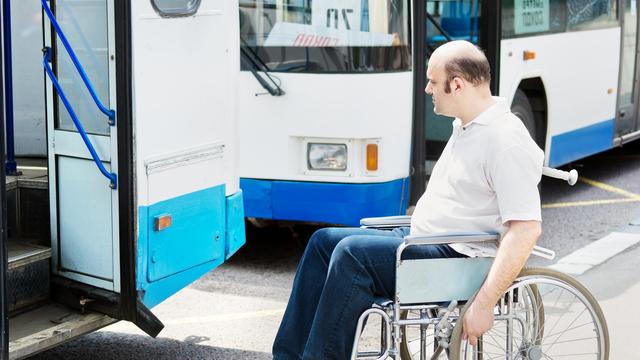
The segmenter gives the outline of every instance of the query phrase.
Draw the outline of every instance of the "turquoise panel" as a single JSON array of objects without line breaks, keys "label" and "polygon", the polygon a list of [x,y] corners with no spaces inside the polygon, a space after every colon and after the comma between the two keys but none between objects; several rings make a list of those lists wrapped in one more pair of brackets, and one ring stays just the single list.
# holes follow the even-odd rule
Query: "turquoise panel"
[{"label": "turquoise panel", "polygon": [[227,198],[226,225],[227,230],[226,235],[226,244],[225,259],[229,259],[245,242],[246,237],[245,233],[244,218],[243,192],[240,190],[239,192]]},{"label": "turquoise panel", "polygon": [[[226,202],[224,186],[217,186],[154,204],[149,206],[147,228],[149,241],[148,280],[152,282],[224,256],[225,244],[225,225]],[[173,222],[169,228],[159,231],[155,230],[155,217],[170,214]]]},{"label": "turquoise panel", "polygon": [[[245,243],[245,236],[242,191],[225,198],[225,186],[219,186],[161,202],[147,207],[138,207],[139,231],[136,276],[138,292],[144,304],[150,308],[158,304],[221,264]],[[171,227],[159,232],[154,231],[155,216],[171,213],[173,221]]]}]

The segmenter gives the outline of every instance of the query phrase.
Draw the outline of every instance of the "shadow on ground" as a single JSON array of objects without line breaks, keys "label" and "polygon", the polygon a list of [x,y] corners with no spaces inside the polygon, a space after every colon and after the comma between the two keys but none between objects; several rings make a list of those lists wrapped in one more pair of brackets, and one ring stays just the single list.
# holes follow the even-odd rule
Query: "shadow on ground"
[{"label": "shadow on ground", "polygon": [[271,359],[271,355],[267,353],[224,348],[199,344],[210,339],[203,337],[188,337],[181,341],[164,338],[152,338],[140,335],[124,334],[104,331],[87,335],[63,345],[30,358],[30,360],[50,360],[54,359],[75,360],[97,359],[102,360],[116,359],[165,360],[183,359],[222,360],[235,360],[239,359],[254,360],[262,360]]},{"label": "shadow on ground", "polygon": [[247,222],[247,243],[229,260],[214,271],[207,274],[193,284],[191,288],[203,291],[264,298],[285,302],[288,298],[295,270],[309,238],[318,227],[304,224],[285,224],[281,226],[274,224],[258,228]]}]

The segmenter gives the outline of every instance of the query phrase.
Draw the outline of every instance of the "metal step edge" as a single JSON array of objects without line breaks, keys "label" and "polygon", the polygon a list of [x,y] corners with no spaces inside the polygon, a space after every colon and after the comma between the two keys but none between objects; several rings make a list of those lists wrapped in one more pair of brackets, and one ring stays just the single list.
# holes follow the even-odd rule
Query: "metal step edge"
[{"label": "metal step edge", "polygon": [[11,191],[12,190],[16,190],[18,186],[18,181],[16,177],[11,176],[7,176],[6,179],[6,186],[5,188],[7,192]]},{"label": "metal step edge", "polygon": [[46,176],[35,178],[22,178],[17,180],[17,186],[18,188],[46,190],[48,189],[48,177]]},{"label": "metal step edge", "polygon": [[77,314],[63,323],[19,339],[12,340],[9,344],[9,360],[15,360],[23,359],[46,350],[84,334],[94,331],[118,321],[103,314],[92,313],[83,315]]},{"label": "metal step edge", "polygon": [[34,263],[43,260],[51,258],[51,248],[33,245],[28,245],[16,244],[10,241],[8,245],[9,249],[9,255],[8,270],[14,269]]}]

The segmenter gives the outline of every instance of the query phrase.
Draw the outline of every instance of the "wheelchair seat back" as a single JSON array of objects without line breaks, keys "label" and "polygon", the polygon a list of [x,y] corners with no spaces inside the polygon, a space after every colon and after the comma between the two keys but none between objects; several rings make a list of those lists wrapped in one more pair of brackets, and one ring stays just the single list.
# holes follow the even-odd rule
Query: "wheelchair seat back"
[{"label": "wheelchair seat back", "polygon": [[397,269],[396,280],[396,300],[401,304],[419,304],[448,302],[453,300],[466,301],[481,287],[489,271],[494,259],[490,258],[448,258],[446,259],[433,259],[403,260]]}]

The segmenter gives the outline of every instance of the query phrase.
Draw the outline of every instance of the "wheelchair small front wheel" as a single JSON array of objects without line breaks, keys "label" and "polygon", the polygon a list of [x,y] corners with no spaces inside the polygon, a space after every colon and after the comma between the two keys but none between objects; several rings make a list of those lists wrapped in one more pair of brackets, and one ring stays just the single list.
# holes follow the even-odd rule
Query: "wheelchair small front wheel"
[{"label": "wheelchair small front wheel", "polygon": [[585,359],[608,360],[609,350],[609,336],[606,322],[600,307],[595,299],[584,286],[570,276],[550,269],[532,268],[523,270],[496,307],[494,326],[482,336],[476,348],[472,348],[467,341],[462,341],[462,332],[455,332],[450,340],[449,359],[454,360],[487,359],[493,358],[508,359]]},{"label": "wheelchair small front wheel", "polygon": [[[401,327],[400,360],[406,360],[433,359],[438,345],[437,343],[436,328],[434,324],[429,324],[416,325],[409,325]],[[411,319],[438,319],[437,312],[439,308],[427,308],[418,310],[405,310],[401,312],[400,317],[402,320]],[[435,358],[444,360],[448,358],[446,352],[443,351]],[[460,309],[455,309],[456,312]]]}]

